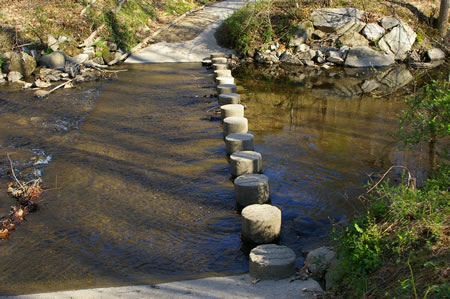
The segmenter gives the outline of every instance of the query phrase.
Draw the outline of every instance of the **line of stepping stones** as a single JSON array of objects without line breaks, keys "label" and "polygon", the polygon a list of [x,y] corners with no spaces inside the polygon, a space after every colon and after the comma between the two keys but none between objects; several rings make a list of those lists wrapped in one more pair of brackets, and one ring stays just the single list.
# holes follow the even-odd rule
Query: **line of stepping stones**
[{"label": "line of stepping stones", "polygon": [[287,247],[274,244],[279,241],[282,221],[281,210],[277,207],[268,204],[270,195],[269,188],[269,178],[262,173],[262,155],[254,150],[254,136],[248,132],[248,120],[244,116],[244,106],[240,104],[240,96],[237,92],[237,87],[231,73],[226,55],[222,53],[212,53],[210,59],[205,59],[202,65],[214,68],[215,81],[217,85],[218,98],[223,126],[223,135],[227,153],[230,157],[230,172],[234,182],[235,199],[239,210],[242,209],[241,214],[242,218],[241,237],[243,241],[256,246],[249,253],[249,274],[256,279],[277,280],[290,277],[295,274],[296,269],[295,264],[296,256],[293,250]]}]

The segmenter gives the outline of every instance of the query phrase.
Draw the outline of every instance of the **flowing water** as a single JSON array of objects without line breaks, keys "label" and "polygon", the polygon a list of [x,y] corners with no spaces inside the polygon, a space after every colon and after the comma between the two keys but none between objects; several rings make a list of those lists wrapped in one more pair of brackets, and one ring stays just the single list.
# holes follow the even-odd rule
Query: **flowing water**
[{"label": "flowing water", "polygon": [[[212,73],[196,64],[127,65],[128,72],[122,73],[114,80],[87,84],[76,90],[60,91],[43,100],[37,100],[28,92],[0,90],[0,145],[1,163],[0,182],[6,192],[0,194],[0,216],[7,214],[12,201],[6,193],[8,161],[6,157],[7,152],[20,170],[42,169],[44,184],[52,189],[42,195],[41,209],[27,218],[7,240],[0,241],[0,295],[157,282],[209,275],[242,273],[248,271],[248,261],[240,240],[240,218],[235,209],[233,189],[219,121],[210,121],[207,112],[217,100],[208,96],[214,92]],[[249,128],[255,135],[255,149],[263,154],[263,172],[270,178],[272,203],[283,210],[283,221],[281,243],[295,250],[301,267],[304,251],[325,244],[333,223],[345,223],[347,217],[361,210],[361,205],[356,196],[361,193],[370,173],[383,171],[392,164],[413,163],[419,170],[424,165],[420,156],[411,157],[398,150],[390,135],[397,130],[397,115],[402,107],[401,99],[374,99],[369,96],[336,92],[337,82],[355,83],[351,76],[340,77],[327,73],[288,83],[250,78],[245,68],[236,72],[239,88],[249,121]]]}]

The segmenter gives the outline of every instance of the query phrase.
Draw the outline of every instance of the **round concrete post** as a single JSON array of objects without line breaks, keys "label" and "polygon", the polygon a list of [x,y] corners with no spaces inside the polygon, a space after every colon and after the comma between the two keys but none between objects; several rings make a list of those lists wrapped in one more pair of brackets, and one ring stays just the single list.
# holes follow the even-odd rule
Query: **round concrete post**
[{"label": "round concrete post", "polygon": [[224,119],[228,117],[244,117],[244,106],[240,104],[226,104],[228,105],[224,105],[220,106],[222,119]]},{"label": "round concrete post", "polygon": [[216,53],[211,53],[210,56],[211,59],[216,58],[225,58],[227,57],[225,53],[222,53],[218,52]]},{"label": "round concrete post", "polygon": [[226,63],[214,63],[213,66],[214,70],[227,70],[228,68],[228,64]]},{"label": "round concrete post", "polygon": [[247,118],[241,117],[229,117],[225,119],[224,120],[223,129],[223,133],[224,137],[228,136],[229,134],[238,133],[247,133],[248,131],[248,122]]},{"label": "round concrete post", "polygon": [[229,134],[229,135],[225,137],[226,149],[227,154],[230,155],[234,153],[234,152],[245,151],[253,151],[254,149],[254,137],[252,134],[246,133],[236,133],[234,134]]},{"label": "round concrete post", "polygon": [[237,88],[236,85],[232,84],[221,84],[217,86],[217,88],[218,94],[227,93],[235,93],[237,92]]},{"label": "round concrete post", "polygon": [[266,244],[264,245],[260,245],[251,250],[249,257],[249,271],[251,276],[256,279],[269,280],[278,280],[287,278],[295,274],[296,270],[295,264],[296,256],[293,250],[287,247],[274,244]]},{"label": "round concrete post", "polygon": [[223,70],[215,70],[214,73],[215,78],[220,77],[232,77],[231,70],[227,69]]},{"label": "round concrete post", "polygon": [[235,82],[234,78],[232,77],[217,77],[216,79],[216,83],[217,85],[228,84],[234,84]]},{"label": "round concrete post", "polygon": [[266,204],[256,204],[245,207],[242,211],[242,236],[243,240],[257,244],[265,244],[273,242],[280,238],[281,224],[281,210],[274,206]]},{"label": "round concrete post", "polygon": [[223,57],[216,57],[218,58],[214,58],[210,59],[212,60],[212,63],[227,63],[227,58]]},{"label": "round concrete post", "polygon": [[202,65],[205,66],[210,66],[212,65],[212,61],[209,59],[203,59],[202,61]]},{"label": "round concrete post", "polygon": [[269,188],[269,181],[268,177],[262,174],[247,174],[237,177],[234,181],[235,199],[239,207],[244,207],[255,204],[263,204],[268,202],[270,193]]},{"label": "round concrete post", "polygon": [[230,172],[232,177],[237,177],[245,174],[260,173],[262,170],[262,157],[260,153],[252,151],[243,151],[239,152],[236,152],[230,155]]},{"label": "round concrete post", "polygon": [[240,104],[240,95],[236,93],[222,93],[224,94],[220,94],[218,98],[218,102],[219,106],[221,106],[229,104]]}]

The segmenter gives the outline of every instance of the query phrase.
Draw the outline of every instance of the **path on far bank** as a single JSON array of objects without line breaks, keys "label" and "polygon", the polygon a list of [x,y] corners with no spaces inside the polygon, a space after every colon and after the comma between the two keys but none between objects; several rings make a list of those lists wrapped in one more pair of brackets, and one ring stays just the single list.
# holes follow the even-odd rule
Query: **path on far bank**
[{"label": "path on far bank", "polygon": [[214,35],[216,31],[223,21],[236,10],[250,1],[248,0],[224,0],[207,6],[203,9],[189,15],[159,34],[155,39],[156,43],[152,44],[145,48],[133,54],[125,60],[125,63],[155,63],[178,62],[200,62],[205,58],[210,56],[211,52],[233,53],[233,51],[219,46]]}]

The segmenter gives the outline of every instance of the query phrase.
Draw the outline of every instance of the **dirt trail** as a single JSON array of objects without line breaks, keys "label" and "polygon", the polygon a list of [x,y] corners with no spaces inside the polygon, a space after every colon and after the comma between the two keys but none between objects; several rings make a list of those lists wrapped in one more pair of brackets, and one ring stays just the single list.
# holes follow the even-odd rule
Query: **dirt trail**
[{"label": "dirt trail", "polygon": [[247,0],[225,0],[206,7],[184,18],[156,37],[157,42],[131,55],[124,63],[154,63],[177,62],[199,62],[213,52],[233,53],[234,51],[222,48],[218,45],[214,34],[223,21],[236,10],[250,1]]}]

